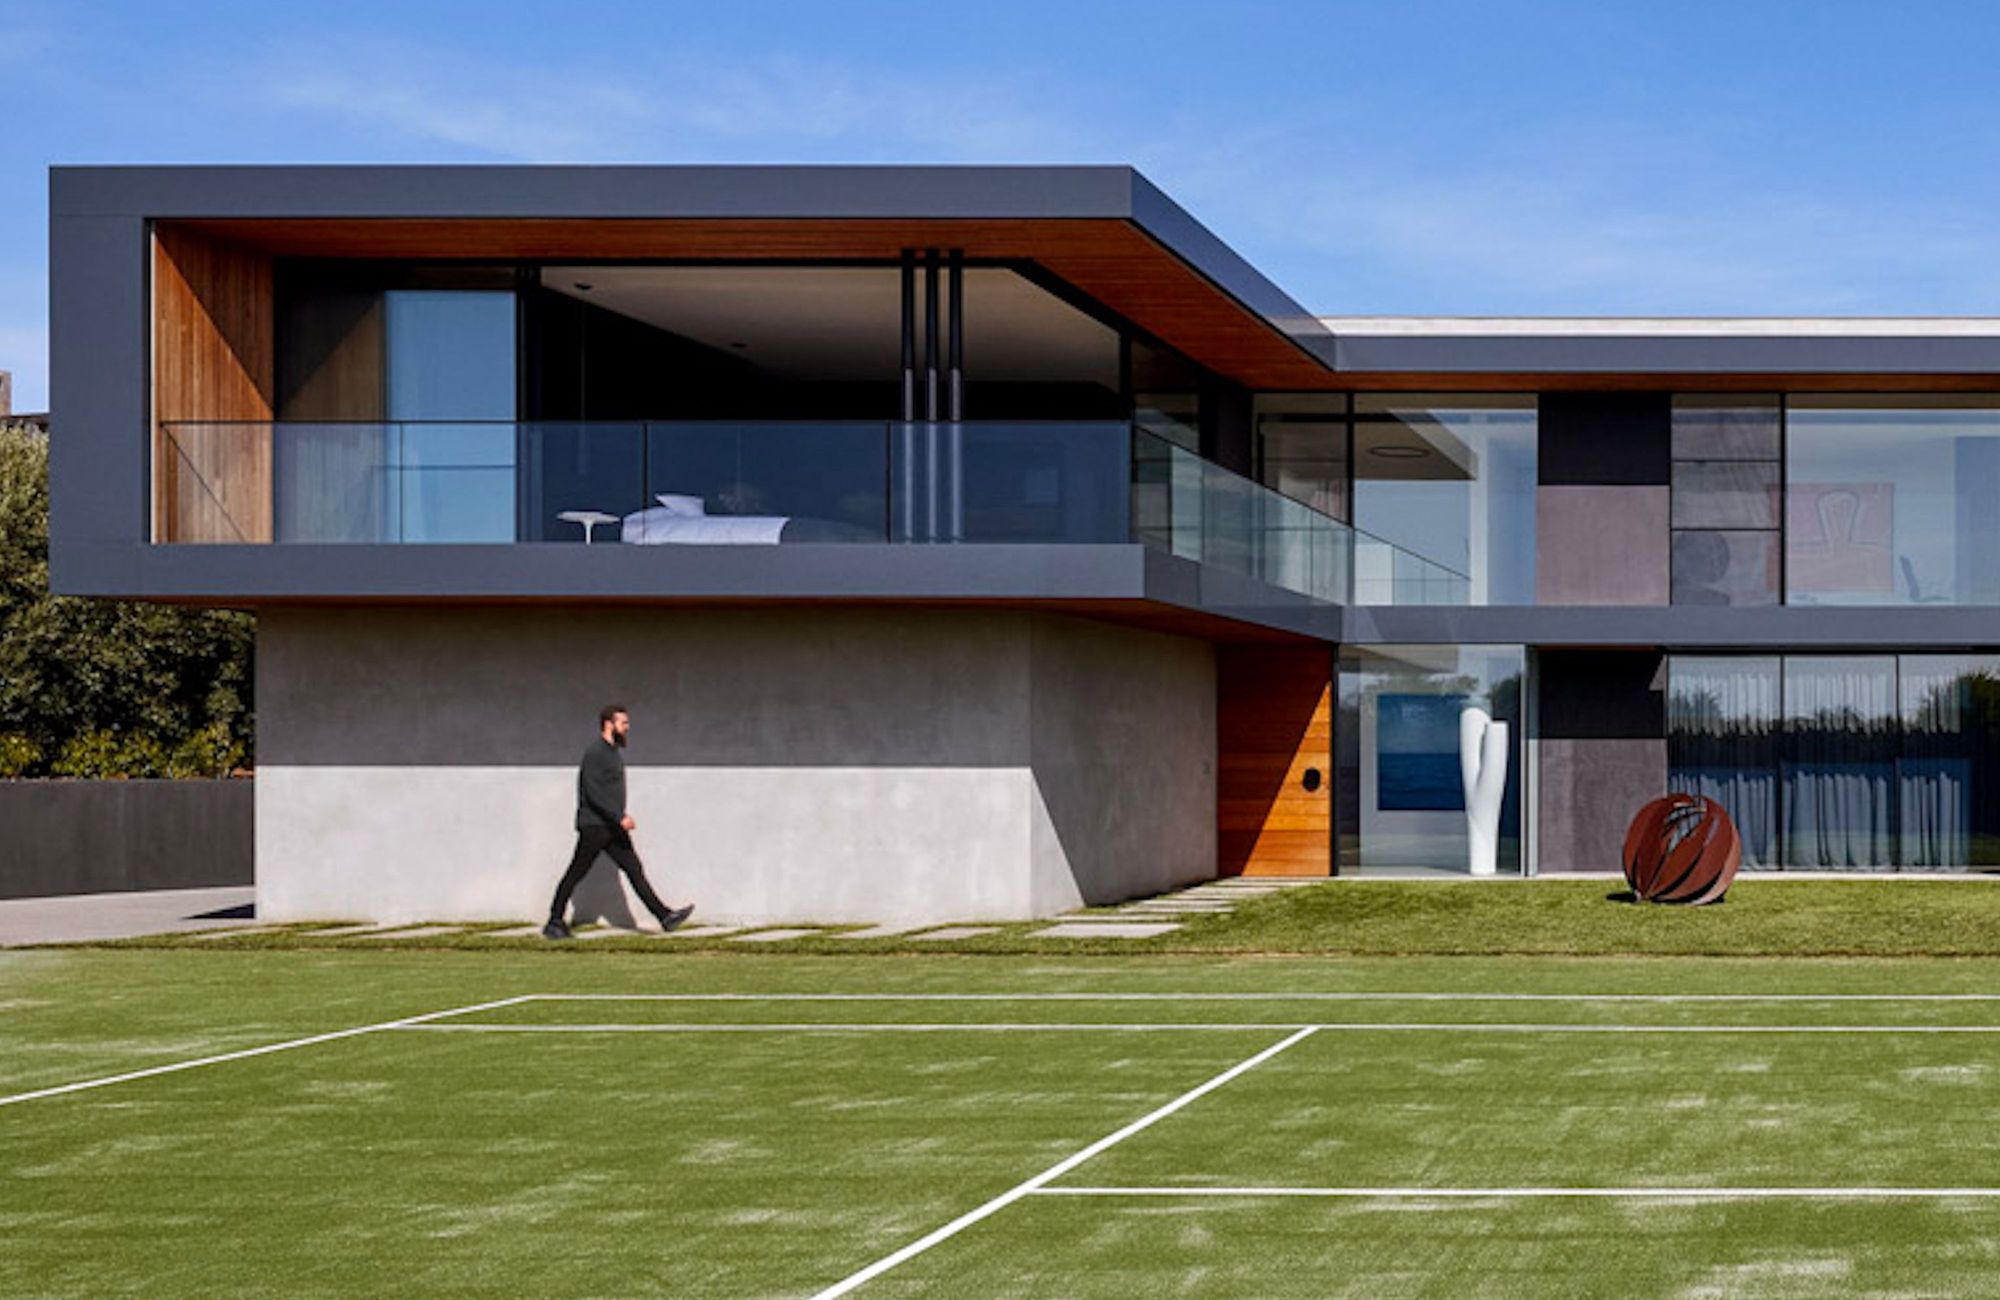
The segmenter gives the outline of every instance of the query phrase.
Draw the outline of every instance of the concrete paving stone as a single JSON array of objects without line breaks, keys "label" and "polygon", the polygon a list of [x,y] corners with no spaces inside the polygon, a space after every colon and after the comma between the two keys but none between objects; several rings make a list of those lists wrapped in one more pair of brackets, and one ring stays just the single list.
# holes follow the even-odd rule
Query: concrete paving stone
[{"label": "concrete paving stone", "polygon": [[737,933],[745,927],[734,925],[703,925],[683,926],[669,932],[645,931],[646,937],[669,939],[718,937]]},{"label": "concrete paving stone", "polygon": [[924,941],[955,941],[997,932],[998,926],[966,926],[950,926],[910,935],[910,939]]},{"label": "concrete paving stone", "polygon": [[292,927],[272,924],[274,925],[251,925],[189,934],[187,938],[194,941],[208,941],[236,935],[264,935],[287,932]]},{"label": "concrete paving stone", "polygon": [[1179,924],[1170,922],[1072,922],[1060,923],[1031,932],[1031,937],[1064,938],[1102,937],[1107,938],[1143,938],[1170,932],[1181,928]]},{"label": "concrete paving stone", "polygon": [[824,934],[822,930],[815,928],[782,928],[753,931],[749,933],[736,935],[732,942],[772,942]]},{"label": "concrete paving stone", "polygon": [[367,924],[348,925],[302,931],[301,937],[310,939],[339,938],[385,934],[401,928],[396,926],[384,926],[371,923]]},{"label": "concrete paving stone", "polygon": [[476,937],[487,938],[508,938],[534,936],[539,936],[542,928],[542,924],[530,924],[501,929],[482,931]]},{"label": "concrete paving stone", "polygon": [[465,927],[457,925],[433,925],[398,930],[381,935],[382,939],[398,941],[409,939],[432,937],[449,934],[466,934]]},{"label": "concrete paving stone", "polygon": [[843,939],[858,939],[893,936],[907,934],[924,928],[923,924],[899,923],[901,924],[881,924],[861,929],[830,934],[829,937]]}]

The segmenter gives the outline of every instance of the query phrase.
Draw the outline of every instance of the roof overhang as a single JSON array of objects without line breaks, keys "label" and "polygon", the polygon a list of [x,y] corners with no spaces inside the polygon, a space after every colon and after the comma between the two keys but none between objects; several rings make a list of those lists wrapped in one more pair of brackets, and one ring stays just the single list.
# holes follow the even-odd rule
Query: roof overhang
[{"label": "roof overhang", "polygon": [[1325,388],[1336,381],[1311,347],[1325,327],[1130,167],[249,166],[60,168],[52,172],[52,210],[56,216],[114,213],[181,225],[274,255],[408,259],[641,260],[894,260],[907,248],[956,249],[975,259],[1033,263],[1213,371],[1253,388]]}]

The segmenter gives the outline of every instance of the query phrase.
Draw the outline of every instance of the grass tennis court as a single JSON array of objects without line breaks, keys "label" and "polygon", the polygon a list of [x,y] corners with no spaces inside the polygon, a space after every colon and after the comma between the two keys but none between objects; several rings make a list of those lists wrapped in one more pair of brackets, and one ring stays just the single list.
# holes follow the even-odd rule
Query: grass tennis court
[{"label": "grass tennis court", "polygon": [[0,952],[0,1294],[735,1296],[1786,1296],[1990,1294],[2000,1265],[2000,984],[1990,962],[1465,959],[653,958],[607,953],[553,960],[487,952]]}]

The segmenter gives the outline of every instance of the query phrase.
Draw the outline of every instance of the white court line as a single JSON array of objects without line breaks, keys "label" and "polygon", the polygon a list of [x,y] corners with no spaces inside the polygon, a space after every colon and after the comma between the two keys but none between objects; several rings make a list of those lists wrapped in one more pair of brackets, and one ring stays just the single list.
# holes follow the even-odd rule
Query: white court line
[{"label": "white court line", "polygon": [[995,1213],[1129,1137],[1140,1132],[1311,1036],[1315,1030],[1306,1027],[1226,1070],[1139,1119],[1052,1166],[945,1225],[816,1294],[813,1300],[835,1300]]},{"label": "white court line", "polygon": [[1260,993],[1225,991],[1161,992],[1059,992],[1021,993],[669,993],[647,994],[599,993],[551,993],[532,995],[534,1001],[780,1002],[972,1002],[1275,1001],[1496,1002],[1767,1003],[1876,1002],[2000,1002],[2000,993],[1868,994],[1558,994],[1487,992],[1348,992],[1292,991]]},{"label": "white court line", "polygon": [[900,1023],[896,1022],[702,1023],[604,1023],[586,1024],[489,1022],[485,1023],[427,1023],[392,1026],[412,1032],[489,1033],[642,1033],[881,1032],[933,1033],[946,1032],[1072,1032],[1118,1031],[1122,1032],[1235,1031],[1287,1032],[1316,1027],[1298,1023],[1209,1022],[1205,1023],[1025,1022]]},{"label": "white court line", "polygon": [[444,1018],[503,1008],[531,1000],[534,995],[523,995],[505,999],[444,1010],[351,1028],[99,1078],[51,1087],[0,1098],[0,1106],[66,1094],[324,1043],[377,1032],[405,1028]]},{"label": "white court line", "polygon": [[1521,1034],[2000,1034],[2000,1025],[1620,1025],[1489,1022],[1151,1023],[1027,1022],[898,1023],[886,1022],[658,1023],[647,1024],[397,1023],[373,1028],[431,1032],[476,1033],[625,1033],[1000,1032],[1093,1031],[1160,1032],[1254,1030],[1269,1032],[1300,1030],[1334,1033],[1399,1032],[1481,1032]]},{"label": "white court line", "polygon": [[1411,1199],[1547,1198],[1672,1199],[1808,1199],[2000,1198],[2000,1187],[1653,1187],[1585,1188],[1518,1187],[1476,1188],[1370,1187],[1333,1188],[1325,1187],[1067,1187],[1037,1187],[1033,1195],[1118,1198],[1125,1197]]}]

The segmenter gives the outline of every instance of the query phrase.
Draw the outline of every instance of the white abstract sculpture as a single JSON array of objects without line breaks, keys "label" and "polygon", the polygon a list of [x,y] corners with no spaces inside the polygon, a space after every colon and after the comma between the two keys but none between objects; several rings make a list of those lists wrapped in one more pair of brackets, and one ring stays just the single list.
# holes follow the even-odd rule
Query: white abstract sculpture
[{"label": "white abstract sculpture", "polygon": [[1482,709],[1468,706],[1462,711],[1460,721],[1460,746],[1461,770],[1468,827],[1469,866],[1472,876],[1496,875],[1498,830],[1508,764],[1508,728],[1505,722],[1496,722]]}]

